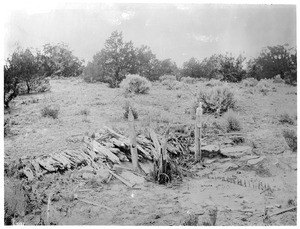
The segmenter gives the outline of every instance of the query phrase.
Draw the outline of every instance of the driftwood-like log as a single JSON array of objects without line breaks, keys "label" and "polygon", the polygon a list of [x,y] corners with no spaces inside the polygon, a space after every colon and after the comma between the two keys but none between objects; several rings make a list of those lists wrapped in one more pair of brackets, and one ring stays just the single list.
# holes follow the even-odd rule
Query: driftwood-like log
[{"label": "driftwood-like log", "polygon": [[287,212],[296,210],[297,208],[297,206],[293,206],[295,207],[291,207],[289,208],[276,213],[271,214],[270,217],[276,216]]}]

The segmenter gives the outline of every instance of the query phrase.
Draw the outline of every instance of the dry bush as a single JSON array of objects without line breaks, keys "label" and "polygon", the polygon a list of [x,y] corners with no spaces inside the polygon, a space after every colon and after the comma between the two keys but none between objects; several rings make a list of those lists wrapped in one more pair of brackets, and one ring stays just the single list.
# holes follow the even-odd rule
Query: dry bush
[{"label": "dry bush", "polygon": [[199,104],[200,100],[202,103],[203,109],[203,113],[212,113],[221,114],[225,112],[229,109],[233,109],[235,106],[236,100],[234,99],[234,95],[231,91],[228,86],[222,86],[218,87],[214,87],[209,90],[205,92],[201,92],[199,93],[199,97],[197,103]]},{"label": "dry bush", "polygon": [[177,81],[177,80],[176,76],[172,75],[164,75],[160,77],[159,80],[160,82],[167,81]]},{"label": "dry bush", "polygon": [[81,115],[85,115],[86,116],[90,115],[90,110],[87,108],[83,108],[83,109],[79,111],[80,116]]},{"label": "dry bush", "polygon": [[131,105],[129,101],[126,101],[124,105],[123,106],[124,111],[125,110],[124,114],[123,114],[125,119],[128,119],[129,111],[129,107],[131,107],[132,112],[134,119],[138,119],[138,114],[136,108]]},{"label": "dry bush", "polygon": [[282,113],[279,115],[279,122],[283,124],[286,123],[292,125],[294,125],[295,121],[294,123],[294,120],[291,116],[291,115],[286,112]]},{"label": "dry bush", "polygon": [[165,85],[167,90],[179,90],[183,88],[184,87],[184,83],[176,81],[164,81],[162,82],[164,86]]},{"label": "dry bush", "polygon": [[148,93],[151,87],[151,83],[145,78],[141,76],[137,75],[127,75],[125,79],[121,82],[120,87],[124,89],[126,94],[127,93],[144,94]]},{"label": "dry bush", "polygon": [[241,81],[243,82],[241,82],[243,86],[248,87],[254,87],[258,84],[258,80],[257,80],[254,78],[247,78],[243,80]]},{"label": "dry bush", "polygon": [[181,224],[183,226],[197,226],[198,224],[198,216],[194,213],[188,213],[187,216],[186,216],[182,219]]},{"label": "dry bush", "polygon": [[273,83],[282,83],[282,84],[286,82],[281,78],[281,76],[279,74],[275,76],[273,80]]},{"label": "dry bush", "polygon": [[52,117],[53,119],[57,119],[58,117],[59,112],[60,108],[58,106],[52,105],[48,105],[41,109],[41,113],[43,117]]},{"label": "dry bush", "polygon": [[27,206],[27,201],[24,190],[23,191],[23,186],[20,182],[16,182],[6,181],[4,187],[4,224],[7,225],[12,225],[15,221],[19,221],[23,219],[25,215]]},{"label": "dry bush", "polygon": [[224,82],[219,81],[221,80],[216,79],[212,79],[208,81],[205,85],[211,87],[220,86],[224,85]]},{"label": "dry bush", "polygon": [[190,77],[182,77],[180,81],[187,84],[195,84],[197,81],[197,79]]},{"label": "dry bush", "polygon": [[293,152],[296,152],[297,150],[297,135],[296,131],[295,131],[291,129],[285,129],[282,131],[283,137],[284,137],[286,142],[287,142],[287,144]]},{"label": "dry bush", "polygon": [[238,116],[234,111],[230,110],[228,110],[223,116],[224,119],[227,132],[229,132],[240,131],[242,128],[241,122],[239,121]]},{"label": "dry bush", "polygon": [[256,86],[256,87],[260,93],[261,92],[263,95],[267,95],[268,93],[268,92],[272,91],[276,91],[276,87],[273,84],[271,80],[261,79],[263,80],[260,80]]}]

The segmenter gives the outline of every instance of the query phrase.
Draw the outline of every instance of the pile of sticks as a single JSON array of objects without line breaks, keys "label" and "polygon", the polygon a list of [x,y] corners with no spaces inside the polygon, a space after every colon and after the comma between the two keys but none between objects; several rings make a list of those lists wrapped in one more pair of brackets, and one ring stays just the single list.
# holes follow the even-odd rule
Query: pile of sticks
[{"label": "pile of sticks", "polygon": [[[35,177],[40,177],[47,173],[57,172],[61,172],[83,166],[90,165],[96,170],[109,164],[111,169],[114,164],[120,164],[121,162],[132,161],[131,146],[131,140],[108,127],[105,127],[90,137],[85,136],[82,140],[83,144],[83,148],[76,150],[66,150],[46,155],[42,155],[34,157],[23,157],[9,163],[5,163],[5,173],[9,176],[17,176],[20,178],[27,178],[32,181]],[[163,174],[169,174],[166,180],[171,180],[170,175],[170,171],[167,172],[170,161],[170,157],[175,157],[184,153],[189,153],[189,150],[176,135],[164,136],[157,135],[152,129],[149,129],[149,136],[140,135],[136,136],[136,146],[138,161],[138,163],[149,161],[154,163],[155,170],[159,171],[156,176],[160,177],[165,176]]]}]

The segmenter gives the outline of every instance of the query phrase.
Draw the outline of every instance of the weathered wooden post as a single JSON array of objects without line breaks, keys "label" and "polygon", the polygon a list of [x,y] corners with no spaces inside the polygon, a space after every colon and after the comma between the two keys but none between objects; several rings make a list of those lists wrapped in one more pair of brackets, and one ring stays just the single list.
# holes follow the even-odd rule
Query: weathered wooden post
[{"label": "weathered wooden post", "polygon": [[134,123],[134,118],[131,107],[129,107],[128,121],[129,121],[130,138],[130,142],[131,156],[133,168],[136,171],[138,171],[138,160],[137,147],[137,143],[135,130]]},{"label": "weathered wooden post", "polygon": [[202,116],[202,102],[199,102],[199,106],[196,110],[196,114],[195,131],[195,161],[196,163],[202,160],[201,145],[201,134]]}]

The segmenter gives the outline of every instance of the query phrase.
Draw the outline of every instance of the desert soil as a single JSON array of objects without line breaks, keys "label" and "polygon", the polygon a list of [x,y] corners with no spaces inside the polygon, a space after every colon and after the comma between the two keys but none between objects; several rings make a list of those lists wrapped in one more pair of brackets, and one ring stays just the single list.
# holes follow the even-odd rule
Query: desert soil
[{"label": "desert soil", "polygon": [[[182,182],[176,182],[166,185],[160,185],[146,181],[133,190],[114,178],[107,184],[98,184],[98,189],[91,189],[88,184],[89,180],[76,177],[76,171],[69,171],[64,174],[48,174],[34,187],[41,192],[46,192],[50,190],[59,197],[51,203],[49,224],[72,225],[182,225],[191,215],[197,217],[199,226],[209,218],[208,209],[217,208],[216,225],[296,225],[296,211],[270,217],[266,217],[292,206],[297,197],[297,154],[290,150],[282,135],[282,128],[296,129],[296,125],[282,124],[278,121],[279,115],[285,111],[296,117],[297,88],[281,84],[274,84],[275,89],[264,95],[255,89],[237,84],[229,84],[237,100],[237,110],[246,138],[246,144],[254,147],[252,156],[266,157],[256,165],[248,166],[239,159],[204,159],[205,168],[199,165],[193,166],[194,176],[184,178]],[[4,161],[7,163],[23,156],[35,156],[57,152],[67,149],[76,149],[82,146],[81,137],[95,133],[105,125],[116,129],[128,137],[128,124],[123,115],[124,111],[123,107],[126,101],[131,101],[138,112],[139,117],[135,124],[139,133],[145,133],[149,124],[158,132],[162,132],[168,123],[194,124],[190,110],[195,99],[194,94],[204,88],[203,83],[189,84],[177,90],[167,90],[165,86],[155,83],[148,94],[125,98],[121,89],[112,89],[101,83],[89,84],[80,79],[51,80],[51,91],[41,94],[24,95],[16,98],[10,112],[4,115],[10,118],[12,123],[11,134],[4,139],[5,156]],[[242,186],[222,180],[223,176],[230,177],[235,176],[248,182],[255,181],[270,185],[273,189],[264,192],[256,187]],[[46,200],[40,213],[26,215],[22,221],[26,224],[38,224],[45,213],[47,207]],[[46,105],[60,106],[58,119],[42,117],[41,110]],[[99,207],[79,200],[85,200],[99,205]],[[5,184],[13,182],[6,177]],[[80,189],[90,189],[85,191]]]}]

